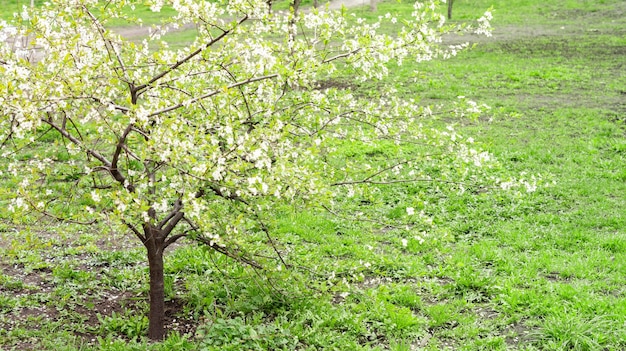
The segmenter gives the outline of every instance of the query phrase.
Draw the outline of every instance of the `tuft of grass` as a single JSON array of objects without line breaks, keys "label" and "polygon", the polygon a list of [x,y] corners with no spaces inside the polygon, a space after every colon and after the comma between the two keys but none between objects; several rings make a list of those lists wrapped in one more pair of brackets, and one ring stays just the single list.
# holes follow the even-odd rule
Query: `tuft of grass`
[{"label": "tuft of grass", "polygon": [[623,325],[615,321],[615,316],[606,315],[589,318],[579,315],[565,312],[561,315],[548,317],[541,325],[541,330],[530,337],[534,339],[535,344],[546,350],[564,350],[587,351],[603,349],[609,339],[623,338],[626,331]]}]

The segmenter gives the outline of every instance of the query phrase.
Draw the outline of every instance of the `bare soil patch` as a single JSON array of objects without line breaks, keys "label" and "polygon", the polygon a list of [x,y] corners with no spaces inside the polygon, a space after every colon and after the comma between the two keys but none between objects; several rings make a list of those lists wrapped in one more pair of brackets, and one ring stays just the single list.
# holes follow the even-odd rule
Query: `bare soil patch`
[{"label": "bare soil patch", "polygon": [[[4,296],[11,299],[22,301],[14,307],[4,306],[0,311],[4,318],[0,318],[0,329],[9,332],[17,328],[36,330],[41,325],[47,325],[64,320],[69,320],[61,326],[88,344],[94,343],[97,337],[108,331],[102,330],[102,320],[115,315],[122,316],[134,315],[139,316],[147,316],[147,296],[141,292],[131,291],[123,291],[109,288],[97,291],[88,291],[79,293],[65,301],[58,301],[58,289],[62,290],[75,283],[68,279],[67,281],[54,276],[55,267],[61,262],[50,262],[50,266],[36,269],[28,268],[23,264],[18,263],[0,262],[0,299]],[[177,298],[166,301],[166,324],[171,332],[194,335],[198,322],[192,315],[183,315],[185,301]],[[76,270],[93,273],[100,281],[110,267],[89,262],[93,257],[89,255],[70,256],[64,257],[73,262],[78,258],[81,263],[74,265]],[[27,340],[15,346],[17,350],[31,350],[37,348],[37,344]],[[105,247],[110,248],[110,243],[105,243]]]},{"label": "bare soil patch", "polygon": [[506,335],[505,340],[506,344],[512,347],[518,347],[528,343],[532,341],[532,329],[525,325],[523,321],[518,321],[520,322],[513,323],[506,328],[503,334]]}]

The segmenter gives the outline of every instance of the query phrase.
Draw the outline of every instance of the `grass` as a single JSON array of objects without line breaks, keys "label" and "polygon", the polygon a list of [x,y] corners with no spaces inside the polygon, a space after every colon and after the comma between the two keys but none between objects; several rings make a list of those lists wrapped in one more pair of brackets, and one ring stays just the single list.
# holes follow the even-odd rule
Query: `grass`
[{"label": "grass", "polygon": [[[124,233],[111,232],[105,225],[93,227],[61,225],[44,220],[14,223],[5,218],[0,223],[0,345],[7,349],[72,350],[290,350],[294,349],[381,350],[617,350],[626,349],[626,292],[624,285],[626,250],[626,170],[626,77],[622,72],[626,51],[624,1],[455,0],[455,20],[467,19],[493,4],[496,17],[494,38],[451,60],[397,68],[385,83],[428,104],[444,104],[462,95],[493,107],[476,121],[441,119],[432,123],[452,123],[496,155],[511,171],[548,174],[556,183],[521,199],[504,193],[447,193],[427,184],[387,187],[371,194],[374,203],[382,197],[396,199],[397,205],[380,208],[381,214],[391,216],[408,205],[425,207],[437,226],[421,232],[376,229],[366,224],[346,221],[326,213],[295,212],[288,209],[276,215],[276,233],[302,269],[259,276],[206,249],[184,242],[166,256],[168,321],[173,330],[164,343],[150,344],[145,340],[146,274],[142,248],[126,244]],[[379,11],[403,11],[405,3],[380,3]],[[371,82],[358,87],[363,94],[374,94],[380,86]]]},{"label": "grass", "polygon": [[[143,5],[136,5],[134,6],[124,6],[125,14],[131,19],[134,17],[142,18],[144,24],[148,25],[160,23],[163,16],[171,16],[176,13],[171,6],[164,6],[160,12],[154,12],[150,10],[149,6]],[[0,0],[0,5],[3,10],[0,13],[0,19],[8,20],[21,13],[25,5],[28,9],[31,5],[31,1],[19,0]],[[113,26],[117,26],[121,27],[128,26],[134,26],[136,24],[125,19],[112,19],[108,22]],[[33,4],[36,6],[40,6],[47,2],[42,0],[33,0]],[[102,2],[101,4],[106,4],[106,2]]]}]

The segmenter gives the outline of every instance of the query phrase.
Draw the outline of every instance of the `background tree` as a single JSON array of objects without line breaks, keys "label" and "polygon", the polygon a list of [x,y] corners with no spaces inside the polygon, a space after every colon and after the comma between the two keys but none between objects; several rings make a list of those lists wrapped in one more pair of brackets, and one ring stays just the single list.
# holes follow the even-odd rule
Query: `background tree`
[{"label": "background tree", "polygon": [[[150,276],[149,338],[163,339],[164,297],[163,252],[178,239],[188,236],[236,259],[259,266],[241,247],[261,236],[271,248],[277,249],[270,235],[272,210],[281,204],[299,202],[323,204],[333,211],[333,199],[353,196],[363,185],[411,181],[472,182],[489,179],[490,156],[473,148],[470,140],[457,135],[452,128],[441,131],[423,126],[420,121],[431,117],[431,109],[398,97],[392,89],[381,91],[378,99],[360,99],[348,90],[323,86],[339,74],[340,65],[356,82],[377,79],[389,74],[387,63],[452,56],[466,45],[442,48],[439,35],[449,30],[433,1],[416,2],[412,20],[404,23],[393,36],[378,31],[382,21],[397,22],[393,16],[383,16],[374,24],[331,11],[293,14],[271,13],[267,1],[227,0],[215,2],[176,1],[170,4],[177,13],[153,28],[150,36],[141,42],[128,41],[110,29],[109,21],[120,18],[140,23],[126,14],[131,2],[102,2],[94,0],[59,0],[35,10],[25,9],[13,23],[0,22],[0,134],[3,158],[10,162],[7,175],[20,183],[10,206],[16,215],[32,210],[60,220],[89,223],[105,218],[114,218],[146,247]],[[339,143],[369,144],[380,142],[397,145],[398,157],[373,166],[347,160],[336,150]],[[190,46],[173,50],[161,37],[170,29],[191,23],[195,24],[199,35]],[[43,139],[68,158],[63,161],[33,146]],[[479,21],[478,32],[487,32],[489,13]],[[478,107],[469,101],[459,112],[477,113]],[[408,150],[404,145],[422,145],[423,154]],[[164,4],[159,0],[150,2],[152,11],[159,11]],[[279,265],[286,264],[276,250]]]}]

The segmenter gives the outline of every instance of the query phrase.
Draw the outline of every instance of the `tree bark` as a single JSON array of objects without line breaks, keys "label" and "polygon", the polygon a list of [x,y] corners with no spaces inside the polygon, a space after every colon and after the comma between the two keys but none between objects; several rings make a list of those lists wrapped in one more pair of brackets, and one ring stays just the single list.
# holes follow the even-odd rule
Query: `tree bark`
[{"label": "tree bark", "polygon": [[149,324],[148,337],[152,340],[158,341],[163,339],[165,335],[164,323],[165,311],[164,271],[163,250],[164,252],[164,236],[161,230],[149,224],[145,224],[144,228],[146,240],[144,244],[147,250],[149,269]]},{"label": "tree bark", "polygon": [[297,17],[300,5],[302,0],[293,0],[292,7],[293,5],[294,13],[294,17]]},{"label": "tree bark", "polygon": [[448,15],[448,19],[451,19],[452,17],[452,12],[453,0],[448,0],[448,9],[447,13]]}]

